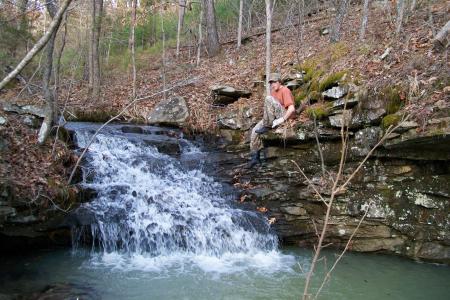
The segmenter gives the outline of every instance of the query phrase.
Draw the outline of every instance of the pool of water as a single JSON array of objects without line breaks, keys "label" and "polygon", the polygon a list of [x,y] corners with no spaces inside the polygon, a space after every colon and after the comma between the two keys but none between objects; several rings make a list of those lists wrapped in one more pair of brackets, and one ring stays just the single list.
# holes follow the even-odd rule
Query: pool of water
[{"label": "pool of water", "polygon": [[[0,264],[0,294],[23,294],[39,290],[48,285],[67,283],[88,288],[95,292],[94,298],[111,299],[276,299],[301,299],[305,277],[304,271],[308,269],[311,251],[294,248],[286,248],[282,250],[234,257],[211,257],[175,255],[155,258],[142,256],[127,257],[117,254],[96,254],[80,251],[74,252],[66,250],[41,252],[29,256],[13,257],[2,257]],[[450,299],[450,267],[415,262],[397,257],[378,255],[348,253],[339,264],[318,299]],[[316,289],[323,275],[324,268],[331,265],[336,253],[328,250],[319,265],[312,290]]]}]

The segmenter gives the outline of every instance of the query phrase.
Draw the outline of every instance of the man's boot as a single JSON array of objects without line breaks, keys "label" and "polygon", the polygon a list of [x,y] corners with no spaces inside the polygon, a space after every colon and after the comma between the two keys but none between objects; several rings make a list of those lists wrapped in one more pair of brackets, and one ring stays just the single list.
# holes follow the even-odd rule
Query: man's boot
[{"label": "man's boot", "polygon": [[252,168],[257,165],[260,164],[261,164],[260,155],[261,150],[257,150],[259,151],[252,152],[251,155],[251,159],[249,163],[248,164],[248,168]]}]

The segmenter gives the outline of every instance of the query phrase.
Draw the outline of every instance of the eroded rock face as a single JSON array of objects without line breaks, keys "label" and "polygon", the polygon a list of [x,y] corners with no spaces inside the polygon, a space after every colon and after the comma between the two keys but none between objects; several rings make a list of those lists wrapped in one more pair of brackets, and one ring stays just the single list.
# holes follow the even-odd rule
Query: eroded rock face
[{"label": "eroded rock face", "polygon": [[225,114],[219,115],[217,122],[220,128],[228,129],[241,130],[248,130],[256,123],[252,118],[253,114],[253,110],[249,107],[245,107],[241,109],[236,109]]},{"label": "eroded rock face", "polygon": [[164,101],[160,102],[149,115],[147,119],[149,124],[157,124],[162,125],[175,126],[180,127],[184,125],[186,121],[189,116],[189,111],[185,101],[182,97],[175,97]]},{"label": "eroded rock face", "polygon": [[[347,188],[339,192],[333,204],[326,242],[338,247],[344,247],[363,215],[368,212],[350,246],[350,250],[366,252],[385,252],[428,261],[450,264],[450,221],[448,217],[450,212],[450,122],[445,119],[430,119],[425,130],[418,130],[414,122],[407,123],[376,150],[355,176]],[[298,168],[299,166],[326,200],[330,195],[330,176],[337,171],[341,153],[339,131],[318,123],[318,131],[322,155],[326,170],[330,173],[323,177],[320,157],[312,126],[306,123],[294,127],[277,129],[263,135],[266,145],[266,160],[262,166],[253,169],[236,172],[240,176],[234,178],[238,184],[252,186],[242,195],[257,206],[268,208],[267,217],[275,220],[273,227],[284,243],[311,246],[316,242],[316,231],[322,228],[326,207],[302,175]],[[384,132],[377,125],[351,131],[344,169],[344,180],[354,171],[362,160],[378,142]]]}]

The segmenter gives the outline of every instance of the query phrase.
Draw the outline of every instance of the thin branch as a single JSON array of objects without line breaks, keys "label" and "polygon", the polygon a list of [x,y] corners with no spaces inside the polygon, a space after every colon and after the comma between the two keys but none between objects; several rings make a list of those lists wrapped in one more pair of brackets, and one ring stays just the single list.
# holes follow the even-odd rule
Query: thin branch
[{"label": "thin branch", "polygon": [[325,199],[324,199],[320,193],[315,187],[313,183],[311,181],[305,174],[301,169],[297,163],[293,160],[290,161],[293,162],[299,170],[303,177],[307,180],[308,184],[312,187],[316,194],[322,201],[327,207],[329,205]]}]

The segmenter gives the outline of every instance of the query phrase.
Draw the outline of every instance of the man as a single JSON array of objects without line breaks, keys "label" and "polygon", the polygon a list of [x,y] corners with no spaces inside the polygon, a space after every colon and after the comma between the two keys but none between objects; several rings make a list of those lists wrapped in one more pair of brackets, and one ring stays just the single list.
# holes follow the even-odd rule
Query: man
[{"label": "man", "polygon": [[259,135],[267,132],[270,128],[274,128],[280,125],[290,118],[294,116],[295,109],[294,102],[294,97],[289,89],[281,84],[280,74],[274,73],[269,76],[269,81],[271,92],[271,96],[266,97],[264,105],[264,112],[263,119],[256,124],[252,131],[250,143],[251,159],[249,167],[252,167],[260,163],[260,153],[263,148],[262,140]]}]

